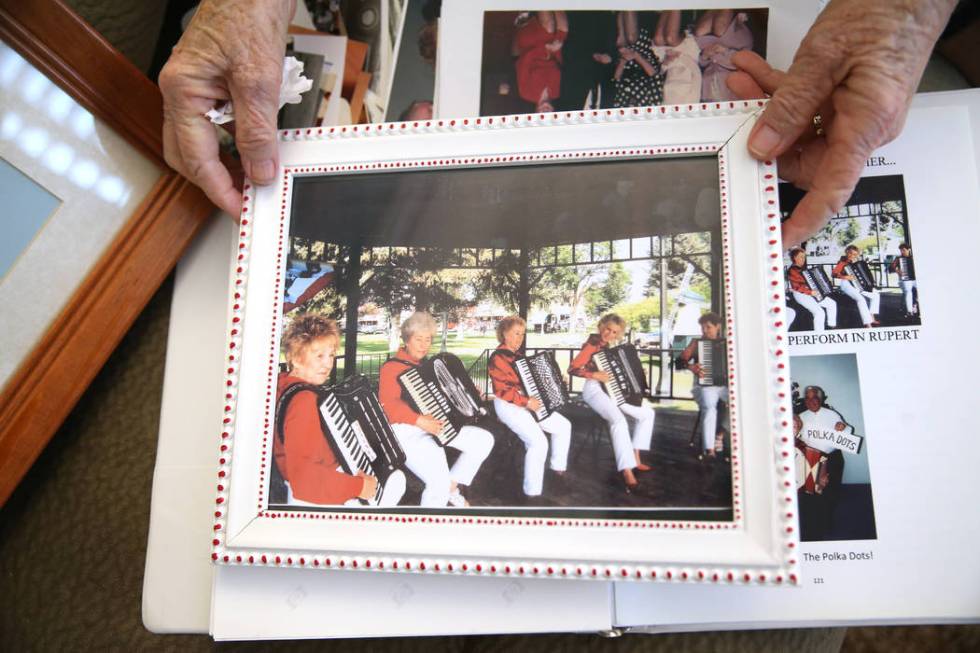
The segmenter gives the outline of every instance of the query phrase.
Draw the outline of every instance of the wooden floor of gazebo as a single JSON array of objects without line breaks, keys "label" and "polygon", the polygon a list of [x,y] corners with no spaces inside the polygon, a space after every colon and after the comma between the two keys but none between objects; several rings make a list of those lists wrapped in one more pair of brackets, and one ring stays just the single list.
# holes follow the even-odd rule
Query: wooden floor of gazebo
[{"label": "wooden floor of gazebo", "polygon": [[[673,409],[658,409],[651,451],[643,453],[643,461],[652,466],[653,470],[637,475],[640,486],[627,495],[615,466],[612,447],[604,423],[583,406],[571,414],[573,429],[567,473],[559,480],[550,470],[546,471],[543,497],[533,503],[533,508],[553,509],[586,507],[631,508],[730,508],[732,496],[730,466],[723,456],[699,462],[696,447],[691,447],[689,442],[698,412]],[[518,438],[500,423],[491,426],[496,439],[495,447],[466,492],[472,507],[526,507],[522,490],[524,447]],[[422,484],[409,472],[408,489],[401,502],[402,506],[418,505]],[[455,458],[455,450],[448,448],[450,464]]]}]

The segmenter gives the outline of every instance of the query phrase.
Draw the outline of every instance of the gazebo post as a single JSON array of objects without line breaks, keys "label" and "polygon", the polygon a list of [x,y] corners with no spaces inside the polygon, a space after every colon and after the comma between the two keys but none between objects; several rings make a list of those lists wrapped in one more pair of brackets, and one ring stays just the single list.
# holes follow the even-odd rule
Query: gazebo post
[{"label": "gazebo post", "polygon": [[722,240],[720,229],[711,231],[711,275],[710,274],[711,292],[711,310],[719,315],[723,315],[723,287],[722,283],[723,275]]},{"label": "gazebo post", "polygon": [[518,305],[518,313],[521,318],[527,320],[530,306],[530,285],[529,278],[530,260],[527,248],[520,249],[519,262],[520,273],[519,280]]},{"label": "gazebo post", "polygon": [[363,247],[360,243],[351,243],[349,250],[344,291],[347,298],[345,324],[344,379],[348,378],[356,372],[357,363],[358,311],[360,300],[361,255]]}]

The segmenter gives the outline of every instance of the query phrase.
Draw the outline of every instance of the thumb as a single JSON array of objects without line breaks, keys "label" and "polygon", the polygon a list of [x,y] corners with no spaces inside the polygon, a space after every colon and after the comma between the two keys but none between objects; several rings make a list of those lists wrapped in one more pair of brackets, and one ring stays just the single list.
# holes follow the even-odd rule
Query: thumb
[{"label": "thumb", "polygon": [[748,141],[748,149],[753,156],[759,159],[775,158],[783,154],[807,129],[813,129],[813,118],[823,103],[830,95],[836,83],[834,72],[838,67],[837,57],[817,56],[805,41],[792,65],[775,90],[766,108],[753,128]]},{"label": "thumb", "polygon": [[279,94],[282,72],[278,59],[271,59],[271,63],[265,63],[244,67],[231,76],[229,88],[234,106],[236,145],[240,153],[246,175],[253,181],[259,184],[271,183],[275,177],[278,166],[278,149],[276,120],[279,106]]}]

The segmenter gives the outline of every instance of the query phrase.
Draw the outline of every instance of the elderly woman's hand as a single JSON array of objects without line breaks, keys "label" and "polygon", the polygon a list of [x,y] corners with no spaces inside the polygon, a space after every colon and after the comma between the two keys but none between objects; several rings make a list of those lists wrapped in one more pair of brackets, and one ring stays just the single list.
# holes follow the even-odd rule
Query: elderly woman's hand
[{"label": "elderly woman's hand", "polygon": [[278,165],[276,122],[286,30],[295,8],[295,0],[203,0],[186,31],[161,72],[159,82],[164,101],[164,152],[167,163],[203,189],[218,207],[237,217],[241,207],[240,191],[235,188],[230,173],[221,162],[215,128],[204,114],[221,102],[232,99],[235,110],[235,136],[245,172],[256,184],[269,183],[274,179]]},{"label": "elderly woman's hand", "polygon": [[[786,74],[773,68],[751,51],[738,52],[732,59],[740,71],[729,76],[728,86],[743,98],[773,96],[749,137],[749,151],[758,159],[777,158],[780,177],[808,191],[783,227],[784,243],[797,244],[819,230],[849,199],[872,151],[899,135],[911,100],[932,50],[955,5],[955,0],[832,0],[810,29]],[[821,115],[818,125],[813,118]]]}]

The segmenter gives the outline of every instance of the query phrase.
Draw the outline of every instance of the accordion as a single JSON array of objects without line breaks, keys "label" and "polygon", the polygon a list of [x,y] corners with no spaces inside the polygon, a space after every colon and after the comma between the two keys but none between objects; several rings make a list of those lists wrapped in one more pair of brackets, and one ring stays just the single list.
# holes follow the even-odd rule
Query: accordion
[{"label": "accordion", "polygon": [[627,403],[639,406],[648,390],[646,375],[635,347],[631,344],[626,343],[613,348],[599,350],[593,357],[598,369],[610,375],[610,381],[604,384],[604,388],[617,405]]},{"label": "accordion", "polygon": [[813,293],[816,301],[821,301],[833,292],[833,287],[830,279],[822,267],[808,267],[801,270],[802,275],[808,286]]},{"label": "accordion", "polygon": [[700,339],[697,344],[698,361],[702,369],[703,374],[696,381],[699,386],[722,386],[727,384],[727,373],[726,342],[720,339],[716,340]]},{"label": "accordion", "polygon": [[330,435],[329,441],[345,472],[352,474],[361,472],[379,479],[374,498],[360,500],[370,506],[396,506],[405,490],[406,478],[400,468],[405,464],[406,456],[395,437],[378,400],[367,378],[359,375],[354,375],[339,384],[321,391],[320,413]]},{"label": "accordion", "polygon": [[898,271],[900,281],[906,281],[915,280],[915,271],[913,259],[912,257],[899,256],[898,259],[897,273]]},{"label": "accordion", "polygon": [[515,366],[527,396],[539,400],[542,406],[535,412],[535,417],[539,422],[545,419],[569,402],[569,396],[560,371],[551,351],[543,351],[533,355],[515,360]]},{"label": "accordion", "polygon": [[443,422],[443,428],[435,437],[440,446],[445,446],[452,441],[463,427],[479,420],[487,415],[481,397],[461,360],[451,353],[440,353],[403,372],[398,378],[399,382],[408,393],[417,411]]},{"label": "accordion", "polygon": [[862,291],[869,292],[875,289],[874,279],[869,266],[865,260],[859,260],[854,263],[849,263],[844,266],[844,273],[855,278],[856,282]]},{"label": "accordion", "polygon": [[821,494],[824,488],[820,484],[820,477],[828,460],[827,455],[816,449],[807,446],[797,441],[795,447],[795,470],[797,489],[807,494]]}]

